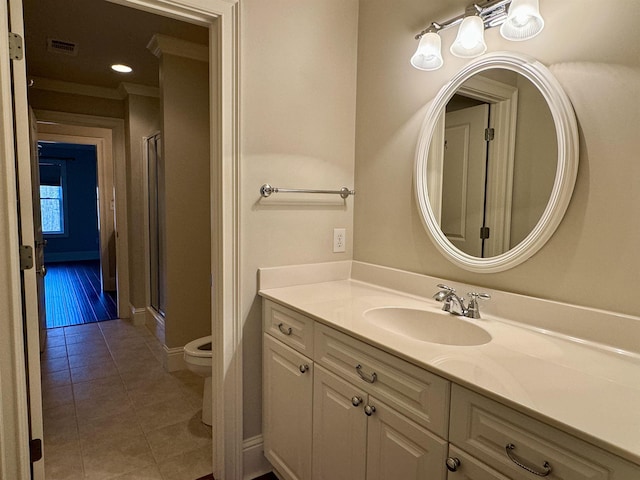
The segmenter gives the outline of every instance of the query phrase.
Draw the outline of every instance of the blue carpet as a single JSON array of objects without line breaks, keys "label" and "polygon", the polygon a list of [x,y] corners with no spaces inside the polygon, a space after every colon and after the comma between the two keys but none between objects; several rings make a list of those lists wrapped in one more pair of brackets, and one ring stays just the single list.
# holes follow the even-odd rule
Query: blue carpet
[{"label": "blue carpet", "polygon": [[48,263],[45,279],[45,298],[47,321],[47,328],[53,328],[116,319],[117,315],[116,295],[112,292],[101,292],[99,261],[80,261],[78,262]]}]

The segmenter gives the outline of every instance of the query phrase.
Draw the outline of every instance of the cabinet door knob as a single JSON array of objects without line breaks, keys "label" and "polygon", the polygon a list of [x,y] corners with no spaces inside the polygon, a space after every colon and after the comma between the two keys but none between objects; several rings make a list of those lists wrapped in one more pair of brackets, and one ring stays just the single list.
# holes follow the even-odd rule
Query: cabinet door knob
[{"label": "cabinet door knob", "polygon": [[363,401],[363,399],[362,398],[358,396],[354,396],[351,400],[353,406],[356,407],[360,405]]},{"label": "cabinet door knob", "polygon": [[366,405],[364,408],[364,413],[368,416],[372,416],[373,414],[376,410],[375,406],[370,405]]},{"label": "cabinet door knob", "polygon": [[454,457],[450,457],[446,459],[446,466],[449,471],[454,472],[460,467],[461,463],[459,459]]},{"label": "cabinet door knob", "polygon": [[308,364],[302,364],[304,365],[300,365],[299,368],[300,372],[304,374],[304,373],[308,371],[310,367],[309,366]]}]

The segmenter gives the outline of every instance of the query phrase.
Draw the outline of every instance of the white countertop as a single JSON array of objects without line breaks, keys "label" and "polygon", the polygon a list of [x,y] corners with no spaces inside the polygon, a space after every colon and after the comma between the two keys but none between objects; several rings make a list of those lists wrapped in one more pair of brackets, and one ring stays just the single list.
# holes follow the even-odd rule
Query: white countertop
[{"label": "white countertop", "polygon": [[462,385],[473,389],[597,445],[640,465],[640,355],[573,339],[485,314],[478,320],[467,319],[485,329],[492,337],[491,342],[477,346],[455,346],[424,342],[377,327],[363,317],[364,312],[375,307],[406,307],[440,311],[441,304],[429,299],[351,279],[260,289],[260,295],[289,307],[319,321]]}]

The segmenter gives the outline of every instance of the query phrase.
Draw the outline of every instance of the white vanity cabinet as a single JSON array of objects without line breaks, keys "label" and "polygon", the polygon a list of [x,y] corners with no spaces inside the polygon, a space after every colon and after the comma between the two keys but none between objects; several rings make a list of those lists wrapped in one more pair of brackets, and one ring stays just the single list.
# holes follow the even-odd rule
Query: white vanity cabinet
[{"label": "white vanity cabinet", "polygon": [[263,429],[265,455],[275,468],[282,479],[291,480],[425,480],[445,480],[447,445],[449,382],[371,346],[328,328],[278,304],[265,299],[263,313],[264,338],[263,355]]}]

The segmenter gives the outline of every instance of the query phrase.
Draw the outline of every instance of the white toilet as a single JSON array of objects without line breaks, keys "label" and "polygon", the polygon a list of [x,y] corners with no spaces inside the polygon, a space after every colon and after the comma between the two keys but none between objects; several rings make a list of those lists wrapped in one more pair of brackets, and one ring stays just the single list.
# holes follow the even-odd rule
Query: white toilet
[{"label": "white toilet", "polygon": [[184,359],[189,369],[195,373],[205,378],[202,408],[202,422],[210,426],[212,425],[212,336],[205,336],[197,339],[188,343],[184,348]]}]

